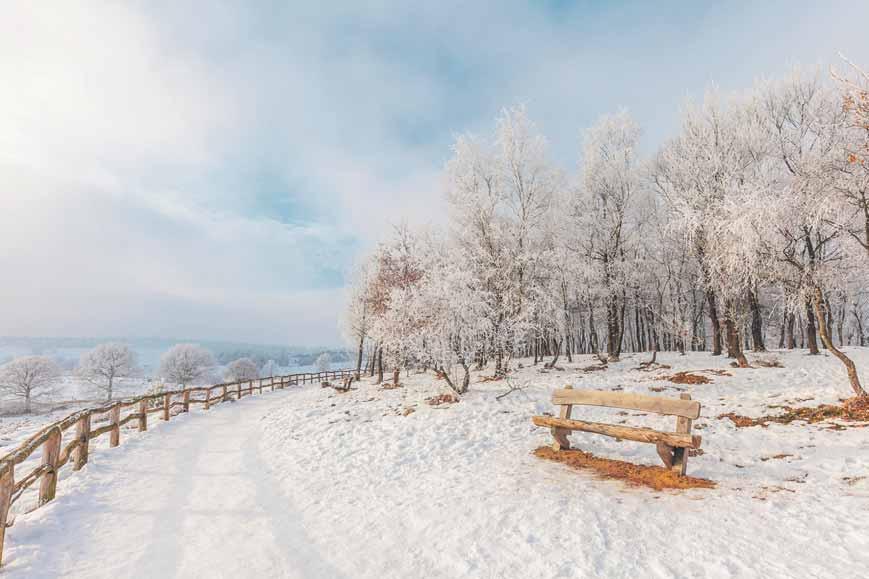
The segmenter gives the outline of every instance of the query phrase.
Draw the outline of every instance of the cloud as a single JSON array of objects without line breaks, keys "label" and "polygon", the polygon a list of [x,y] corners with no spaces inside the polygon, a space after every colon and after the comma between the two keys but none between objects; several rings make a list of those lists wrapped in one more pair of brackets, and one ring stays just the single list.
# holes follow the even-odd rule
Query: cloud
[{"label": "cloud", "polygon": [[445,211],[440,173],[456,133],[489,131],[500,108],[522,101],[551,143],[553,157],[569,171],[576,163],[580,130],[602,114],[626,106],[645,128],[648,150],[676,128],[681,100],[715,80],[725,89],[746,88],[757,76],[781,74],[790,63],[832,63],[840,50],[859,62],[869,62],[861,24],[869,18],[869,7],[852,3],[775,2],[716,5],[533,2],[464,3],[348,2],[313,3],[91,2],[58,4],[12,3],[0,21],[0,264],[6,282],[0,286],[0,318],[9,334],[169,336],[275,342],[336,342],[344,272],[356,253],[374,244],[394,222],[443,223]]}]

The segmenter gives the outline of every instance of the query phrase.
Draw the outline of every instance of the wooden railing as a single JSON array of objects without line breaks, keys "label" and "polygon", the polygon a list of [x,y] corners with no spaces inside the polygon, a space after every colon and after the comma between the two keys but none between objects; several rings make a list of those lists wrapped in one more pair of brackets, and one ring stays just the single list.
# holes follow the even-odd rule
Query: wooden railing
[{"label": "wooden railing", "polygon": [[[88,462],[89,442],[108,433],[110,448],[120,445],[121,427],[134,421],[139,432],[148,431],[148,414],[159,413],[163,421],[169,421],[175,408],[177,414],[189,412],[191,404],[202,404],[204,410],[222,402],[241,399],[255,393],[262,394],[264,388],[280,389],[305,383],[347,379],[355,375],[355,370],[344,370],[296,374],[163,392],[110,402],[99,407],[85,408],[43,428],[0,459],[0,566],[3,561],[3,546],[8,515],[12,505],[22,496],[27,489],[39,481],[36,509],[54,499],[59,470],[72,460],[72,470],[78,471]],[[16,479],[16,466],[26,462],[40,446],[42,451],[40,464]],[[104,426],[92,429],[92,421],[95,417],[109,420]],[[64,433],[75,425],[74,436],[64,445]]]}]

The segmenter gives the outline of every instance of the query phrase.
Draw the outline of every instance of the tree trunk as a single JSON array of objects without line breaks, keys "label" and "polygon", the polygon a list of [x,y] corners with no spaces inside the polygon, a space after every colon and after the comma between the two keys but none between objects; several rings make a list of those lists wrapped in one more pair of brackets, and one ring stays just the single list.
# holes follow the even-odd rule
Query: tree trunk
[{"label": "tree trunk", "polygon": [[807,318],[806,329],[807,343],[810,355],[815,355],[819,354],[819,350],[817,342],[815,315],[811,304],[807,302],[806,305]]},{"label": "tree trunk", "polygon": [[786,332],[788,317],[788,312],[785,310],[782,315],[782,320],[778,346],[779,349],[783,349],[785,346]]},{"label": "tree trunk", "polygon": [[706,294],[710,319],[713,333],[712,340],[712,356],[722,355],[722,345],[720,321],[719,320],[715,293],[711,290],[707,290]]},{"label": "tree trunk", "polygon": [[856,320],[857,329],[858,335],[858,345],[862,347],[865,345],[864,330],[863,331],[862,319],[858,311],[855,306],[853,313]]},{"label": "tree trunk", "polygon": [[739,340],[739,334],[735,323],[728,317],[725,320],[726,339],[727,341],[728,356],[734,358],[737,362],[740,368],[745,368],[750,367],[741,348]]},{"label": "tree trunk", "polygon": [[358,347],[357,356],[356,373],[355,378],[357,382],[361,380],[361,373],[363,356],[364,346],[364,336],[360,338]]},{"label": "tree trunk", "polygon": [[545,365],[545,366],[549,368],[553,368],[556,364],[560,357],[563,338],[557,341],[553,338],[554,357],[553,357],[552,361]]},{"label": "tree trunk", "polygon": [[393,371],[393,386],[397,386],[399,385],[400,375],[400,369],[399,367],[395,367]]},{"label": "tree trunk", "polygon": [[823,294],[819,288],[816,288],[814,296],[814,309],[819,325],[819,331],[823,342],[827,348],[832,353],[842,362],[846,369],[851,387],[857,397],[864,397],[867,395],[860,382],[856,367],[853,361],[841,351],[835,347],[828,331],[826,313],[826,303],[823,298]]},{"label": "tree trunk", "polygon": [[383,382],[383,376],[384,372],[383,365],[383,349],[382,345],[379,349],[377,357],[377,383],[380,384]]},{"label": "tree trunk", "polygon": [[607,344],[608,358],[610,362],[616,362],[620,360],[621,338],[622,337],[619,320],[619,310],[615,296],[610,296],[610,302],[607,307]]},{"label": "tree trunk", "polygon": [[462,385],[461,389],[460,394],[463,394],[467,392],[469,388],[470,376],[470,369],[467,363],[462,360],[461,365],[462,365],[464,374],[463,373]]},{"label": "tree trunk", "polygon": [[753,352],[766,352],[763,334],[761,309],[758,299],[756,290],[749,292],[749,303],[751,311],[751,329]]}]

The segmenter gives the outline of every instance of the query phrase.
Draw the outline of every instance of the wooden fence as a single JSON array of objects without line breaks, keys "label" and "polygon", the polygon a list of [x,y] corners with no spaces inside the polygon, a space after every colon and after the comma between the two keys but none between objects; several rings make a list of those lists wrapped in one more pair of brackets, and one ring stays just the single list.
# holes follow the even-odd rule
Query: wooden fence
[{"label": "wooden fence", "polygon": [[[11,507],[27,489],[39,481],[36,509],[54,499],[59,470],[71,461],[73,471],[79,470],[88,462],[89,442],[108,433],[110,448],[120,444],[121,427],[134,421],[138,432],[145,432],[148,428],[148,415],[158,413],[164,422],[170,420],[175,408],[177,414],[189,412],[191,404],[202,404],[204,410],[222,402],[241,399],[255,393],[262,394],[264,388],[280,389],[305,383],[347,379],[355,375],[355,370],[345,370],[297,374],[156,393],[107,403],[99,407],[85,408],[43,428],[0,459],[0,566],[3,561],[3,546],[8,515]],[[20,475],[15,471],[15,466],[25,462],[39,447],[43,448],[39,465]],[[97,428],[91,428],[94,417],[108,419],[108,424]],[[74,435],[64,445],[64,433],[74,426]]]}]

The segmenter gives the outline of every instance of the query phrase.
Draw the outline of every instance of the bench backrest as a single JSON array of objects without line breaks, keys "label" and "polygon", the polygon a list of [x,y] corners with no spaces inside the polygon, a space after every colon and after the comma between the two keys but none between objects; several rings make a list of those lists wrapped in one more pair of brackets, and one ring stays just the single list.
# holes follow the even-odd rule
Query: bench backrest
[{"label": "bench backrest", "polygon": [[700,402],[691,400],[672,399],[631,393],[585,390],[559,389],[553,392],[552,401],[554,405],[586,405],[652,412],[665,415],[677,416],[696,420],[700,415]]}]

